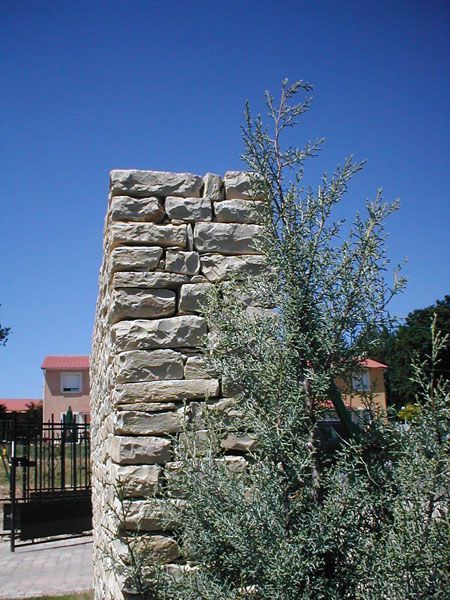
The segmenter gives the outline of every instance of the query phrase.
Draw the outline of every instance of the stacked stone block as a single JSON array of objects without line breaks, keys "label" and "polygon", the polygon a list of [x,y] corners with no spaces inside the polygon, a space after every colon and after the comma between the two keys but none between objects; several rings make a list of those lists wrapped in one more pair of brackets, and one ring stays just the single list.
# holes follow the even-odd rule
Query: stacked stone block
[{"label": "stacked stone block", "polygon": [[[173,452],[188,412],[195,417],[194,407],[206,399],[215,399],[218,407],[227,405],[229,392],[206,368],[201,353],[202,340],[209,331],[200,311],[209,287],[236,274],[258,274],[264,267],[264,258],[254,249],[262,230],[257,223],[261,199],[251,199],[248,176],[242,172],[227,172],[223,178],[213,174],[200,177],[192,174],[129,170],[111,171],[109,204],[106,219],[93,345],[91,375],[92,430],[93,442],[94,575],[97,600],[122,599],[123,580],[110,567],[112,554],[120,554],[118,524],[112,508],[116,502],[117,486],[121,486],[131,503],[125,527],[145,533],[150,554],[157,563],[177,564],[179,552],[176,542],[162,524],[163,501],[157,495],[176,472]],[[244,452],[252,446],[254,440],[230,435],[224,441],[224,447],[234,453],[228,460],[231,468],[240,468],[243,460],[235,453]]]}]

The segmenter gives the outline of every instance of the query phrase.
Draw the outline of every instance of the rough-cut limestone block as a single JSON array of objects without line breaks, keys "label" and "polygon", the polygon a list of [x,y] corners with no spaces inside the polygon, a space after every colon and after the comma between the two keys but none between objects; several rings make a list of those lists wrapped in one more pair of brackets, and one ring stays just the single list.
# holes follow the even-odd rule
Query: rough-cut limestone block
[{"label": "rough-cut limestone block", "polygon": [[229,434],[221,443],[222,447],[227,450],[234,451],[248,452],[255,448],[257,443],[255,439],[249,435],[239,434]]},{"label": "rough-cut limestone block", "polygon": [[265,200],[261,195],[253,196],[250,189],[250,180],[248,172],[238,171],[227,171],[224,177],[225,195],[226,199],[241,199],[246,200],[250,199],[261,200]]},{"label": "rough-cut limestone block", "polygon": [[165,210],[169,218],[174,220],[190,222],[203,221],[211,221],[212,213],[211,201],[207,198],[188,198],[182,199],[175,197],[167,197],[165,203]]},{"label": "rough-cut limestone block", "polygon": [[205,419],[205,401],[192,401],[183,408],[185,421],[185,429],[189,431],[193,431],[204,430],[206,426]]},{"label": "rough-cut limestone block", "polygon": [[192,276],[189,281],[189,283],[193,284],[196,283],[208,283],[208,280],[203,275],[199,274],[199,275]]},{"label": "rough-cut limestone block", "polygon": [[232,223],[249,224],[258,222],[265,203],[260,201],[236,200],[223,200],[225,201],[215,203],[214,205],[215,221],[223,223]]},{"label": "rough-cut limestone block", "polygon": [[177,410],[177,406],[175,403],[171,403],[163,402],[159,403],[139,402],[138,401],[134,403],[119,404],[114,407],[119,411],[133,411],[149,413],[166,412],[173,410]]},{"label": "rough-cut limestone block", "polygon": [[214,414],[214,413],[220,415],[220,422],[223,427],[234,430],[238,429],[245,424],[245,414],[237,407],[235,399],[231,398],[224,398],[217,401],[209,402],[207,406],[209,411]]},{"label": "rough-cut limestone block", "polygon": [[213,376],[210,369],[209,370],[207,362],[203,356],[189,356],[186,361],[184,368],[184,375],[185,379],[209,379]]},{"label": "rough-cut limestone block", "polygon": [[207,300],[208,292],[211,287],[211,283],[201,283],[197,284],[186,284],[181,287],[179,306],[179,312],[190,313],[200,312],[206,304]]},{"label": "rough-cut limestone block", "polygon": [[109,453],[112,460],[117,463],[122,465],[145,464],[164,464],[170,460],[170,456],[171,444],[170,440],[158,437],[137,437],[116,436],[110,439],[109,448]]},{"label": "rough-cut limestone block", "polygon": [[202,253],[208,253],[217,252],[229,255],[252,254],[258,254],[262,253],[257,249],[257,244],[261,241],[262,227],[258,225],[245,224],[215,223],[196,223],[194,229],[194,246],[196,250]]},{"label": "rough-cut limestone block", "polygon": [[118,383],[146,381],[170,379],[183,379],[183,360],[181,354],[172,350],[164,349],[165,350],[143,351],[138,350],[120,353],[114,357],[114,367],[116,374],[116,380]]},{"label": "rough-cut limestone block", "polygon": [[258,255],[234,256],[224,256],[220,254],[201,255],[201,272],[209,281],[214,282],[228,279],[233,276],[240,275],[257,275],[262,273],[266,267],[266,257]]},{"label": "rough-cut limestone block", "polygon": [[112,196],[121,195],[129,195],[137,197],[144,197],[155,195],[163,197],[173,195],[199,198],[203,182],[201,177],[188,173],[174,173],[157,171],[131,170],[113,170],[110,174],[110,187]]},{"label": "rough-cut limestone block", "polygon": [[204,410],[205,402],[192,401],[182,409],[185,420],[185,427],[192,431],[203,429],[205,428],[204,414]]},{"label": "rough-cut limestone block", "polygon": [[[243,290],[241,285],[236,287],[233,281],[224,281],[222,285],[221,289],[225,298],[230,299],[235,298],[236,302],[246,307],[250,306],[259,307],[263,298],[261,298],[261,289],[257,286],[252,286]],[[273,302],[273,295],[271,299]]]},{"label": "rough-cut limestone block", "polygon": [[159,199],[155,197],[141,198],[133,198],[129,196],[114,196],[111,201],[110,213],[113,221],[131,221],[159,223],[164,219],[165,213],[164,209]]},{"label": "rough-cut limestone block", "polygon": [[196,430],[192,432],[184,433],[185,432],[179,434],[179,444],[183,452],[189,457],[200,456],[205,456],[210,446],[208,432],[205,428],[200,430]]},{"label": "rough-cut limestone block", "polygon": [[[153,535],[151,536],[140,536],[141,540],[140,547],[136,548],[145,556],[145,564],[165,564],[177,559],[180,555],[180,549],[175,540],[172,538],[159,535]],[[148,539],[143,540],[144,537]]]},{"label": "rough-cut limestone block", "polygon": [[210,173],[207,173],[203,178],[204,185],[203,196],[208,198],[211,200],[222,200],[224,197],[224,190],[223,179],[218,175]]},{"label": "rough-cut limestone block", "polygon": [[194,239],[193,228],[193,224],[187,224],[187,241],[186,250],[191,251],[195,250],[194,249]]},{"label": "rough-cut limestone block", "polygon": [[239,408],[236,399],[232,398],[220,398],[222,399],[209,401],[207,403],[207,410],[214,414],[215,413],[220,415],[221,426],[222,425],[227,428],[235,429],[241,427],[245,421],[245,414]]},{"label": "rough-cut limestone block", "polygon": [[142,320],[122,321],[112,326],[111,330],[113,343],[115,343],[116,351],[139,349],[174,348],[189,347],[199,347],[207,331],[206,321],[201,317],[189,315],[150,321]]},{"label": "rough-cut limestone block", "polygon": [[[181,486],[183,462],[181,461],[172,461],[165,464],[164,469],[165,478],[170,495],[179,497],[182,496]],[[248,463],[244,457],[240,456],[225,456],[222,458],[215,459],[217,463],[225,466],[231,473],[242,473],[246,470]]]},{"label": "rough-cut limestone block", "polygon": [[183,486],[183,467],[184,463],[181,461],[172,461],[165,464],[164,469],[165,480],[166,484],[166,488],[168,492],[170,497],[182,498],[185,496]]},{"label": "rough-cut limestone block", "polygon": [[167,433],[176,433],[182,430],[183,420],[183,415],[179,412],[169,412],[147,413],[140,411],[121,411],[116,414],[115,430],[115,434],[126,435],[135,435],[133,434],[145,435]]},{"label": "rough-cut limestone block", "polygon": [[166,247],[178,247],[183,249],[186,247],[187,237],[186,225],[171,225],[173,224],[162,225],[151,223],[116,223],[111,224],[111,247],[114,248],[118,246],[125,245],[137,246],[142,245]]},{"label": "rough-cut limestone block", "polygon": [[122,486],[125,495],[131,497],[140,497],[155,494],[159,491],[159,479],[161,471],[161,467],[154,465],[132,465],[128,466],[116,466],[116,475],[118,483]]},{"label": "rough-cut limestone block", "polygon": [[153,290],[134,288],[129,289],[120,289],[114,290],[110,307],[110,322],[114,323],[126,319],[138,318],[145,319],[151,319],[174,315],[176,310],[176,296],[174,292],[166,289],[159,289]]},{"label": "rough-cut limestone block", "polygon": [[166,260],[165,269],[167,272],[191,275],[195,275],[199,273],[200,267],[200,258],[198,252],[180,252],[171,250],[167,250],[166,255]]},{"label": "rough-cut limestone block", "polygon": [[148,382],[130,383],[126,383],[116,387],[114,394],[114,400],[116,404],[120,404],[144,402],[178,402],[190,400],[201,399],[207,397],[216,397],[219,392],[219,382],[214,379],[200,379],[198,380],[165,380]]},{"label": "rough-cut limestone block", "polygon": [[226,456],[222,458],[216,459],[217,463],[224,464],[229,471],[235,473],[241,473],[245,471],[248,465],[247,461],[244,457],[240,456]]},{"label": "rough-cut limestone block", "polygon": [[152,271],[156,269],[163,254],[163,249],[158,247],[130,247],[116,247],[111,254],[111,264],[112,272],[123,271]]},{"label": "rough-cut limestone block", "polygon": [[174,273],[155,272],[153,273],[131,272],[119,272],[114,274],[113,286],[116,288],[136,288],[149,289],[153,288],[162,289],[175,289],[184,283],[190,282],[190,277],[186,275]]},{"label": "rough-cut limestone block", "polygon": [[193,573],[199,571],[199,567],[186,564],[174,563],[176,564],[169,564],[165,565],[165,572],[172,577],[176,577],[183,574],[188,573]]},{"label": "rough-cut limestone block", "polygon": [[[133,541],[133,553],[138,561],[144,560],[146,565],[159,565],[169,563],[179,558],[180,554],[180,549],[176,542],[173,538],[162,535],[153,535],[149,533],[144,533],[135,537]],[[115,553],[120,561],[127,565],[130,565],[130,556],[128,547],[121,540],[108,541],[114,548]],[[124,597],[122,592],[126,584],[126,579],[122,576],[115,573],[114,576],[115,580],[121,583],[118,594],[114,592],[106,596],[98,596],[103,600],[115,600]],[[136,597],[136,593],[125,593],[126,598]],[[101,574],[113,572],[109,569],[105,569]],[[94,559],[94,569],[95,567],[95,557]]]},{"label": "rough-cut limestone block", "polygon": [[235,398],[224,397],[218,400],[214,400],[210,402],[208,402],[207,406],[209,411],[224,413],[228,413],[235,410],[238,404]]},{"label": "rough-cut limestone block", "polygon": [[155,499],[143,500],[128,502],[126,508],[126,517],[123,524],[127,530],[144,531],[163,531],[174,527],[176,524],[174,520],[170,518],[169,513],[170,508],[167,501]]},{"label": "rough-cut limestone block", "polygon": [[[245,421],[245,417],[244,413],[236,408],[235,405],[227,407],[221,407],[219,408],[215,405],[220,405],[223,400],[207,399],[206,402],[192,401],[184,408],[185,428],[190,431],[198,431],[206,428],[208,421],[208,412],[215,414],[220,415],[220,424],[230,430],[240,429]],[[226,399],[229,401],[232,399]]]},{"label": "rough-cut limestone block", "polygon": [[169,488],[170,492],[179,491],[177,488],[177,483],[180,479],[181,471],[183,465],[183,461],[169,461],[164,466],[164,471],[165,479]]}]

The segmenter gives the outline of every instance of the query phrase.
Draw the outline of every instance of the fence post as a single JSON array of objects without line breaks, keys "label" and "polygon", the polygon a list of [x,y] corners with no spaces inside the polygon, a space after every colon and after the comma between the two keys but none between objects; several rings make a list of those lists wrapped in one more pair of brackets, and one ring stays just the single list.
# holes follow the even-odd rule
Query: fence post
[{"label": "fence post", "polygon": [[64,492],[65,490],[65,455],[66,433],[66,416],[64,412],[63,419],[61,425],[61,491]]},{"label": "fence post", "polygon": [[10,544],[11,553],[15,551],[15,540],[16,518],[16,446],[16,428],[17,414],[13,413],[11,444],[11,462],[10,493],[11,508],[10,517],[10,527],[11,531]]},{"label": "fence post", "polygon": [[73,490],[76,491],[77,487],[77,454],[76,456],[77,450],[77,435],[78,433],[75,421],[72,424],[72,460],[73,482]]},{"label": "fence post", "polygon": [[54,457],[55,451],[55,447],[54,424],[54,416],[52,412],[51,419],[51,461],[50,484],[50,493],[54,494],[55,490],[55,455]]}]

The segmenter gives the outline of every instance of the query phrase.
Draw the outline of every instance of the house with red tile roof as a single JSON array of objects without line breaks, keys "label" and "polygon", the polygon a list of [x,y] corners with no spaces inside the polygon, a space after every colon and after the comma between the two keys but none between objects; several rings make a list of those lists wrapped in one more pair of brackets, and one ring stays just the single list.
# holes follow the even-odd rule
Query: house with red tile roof
[{"label": "house with red tile roof", "polygon": [[353,410],[362,411],[366,409],[369,396],[374,408],[382,412],[386,412],[387,406],[387,402],[384,378],[384,373],[388,367],[384,364],[369,358],[361,362],[363,370],[352,378],[351,382],[345,383],[337,382],[343,394],[343,399],[347,407]]},{"label": "house with red tile roof", "polygon": [[70,407],[77,423],[83,423],[89,422],[90,411],[89,402],[90,381],[89,376],[89,356],[81,355],[68,355],[58,356],[46,356],[41,366],[44,376],[43,421],[48,422],[53,418],[55,422],[60,422]]}]

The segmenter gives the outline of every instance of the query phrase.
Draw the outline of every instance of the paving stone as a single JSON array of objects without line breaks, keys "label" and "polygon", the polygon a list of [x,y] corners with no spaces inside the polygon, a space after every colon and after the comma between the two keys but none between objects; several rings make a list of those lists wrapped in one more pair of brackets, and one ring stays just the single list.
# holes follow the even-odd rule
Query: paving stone
[{"label": "paving stone", "polygon": [[64,593],[79,592],[86,592],[92,589],[92,537],[87,537],[46,543],[35,546],[17,547],[15,553],[10,552],[9,543],[0,542],[0,600],[39,597],[45,595],[60,595]]}]

